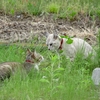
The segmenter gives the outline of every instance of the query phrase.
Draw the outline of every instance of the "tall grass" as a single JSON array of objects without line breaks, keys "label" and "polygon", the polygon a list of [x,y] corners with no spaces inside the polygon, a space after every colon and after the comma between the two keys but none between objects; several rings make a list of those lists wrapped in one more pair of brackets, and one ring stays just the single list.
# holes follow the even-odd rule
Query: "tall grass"
[{"label": "tall grass", "polygon": [[[38,45],[34,48],[44,56],[45,60],[40,66],[40,72],[38,73],[34,72],[34,71],[27,75],[22,74],[20,71],[17,71],[14,75],[9,78],[11,79],[7,79],[3,82],[0,82],[0,100],[67,100],[65,99],[72,100],[98,100],[98,98],[99,98],[91,80],[91,72],[93,72],[89,70],[93,65],[91,62],[79,59],[77,59],[73,62],[72,62],[68,59],[65,58],[65,56],[61,56],[60,59],[57,54],[49,51],[44,47],[42,45],[41,49]],[[14,45],[7,45],[9,46],[4,45],[0,45],[0,62],[11,61],[22,62],[20,63],[24,62],[26,50],[27,46],[26,48],[20,46]],[[33,49],[33,47],[31,46],[29,47]]]},{"label": "tall grass", "polygon": [[16,0],[18,1],[12,0],[1,0],[0,3],[0,9],[4,11],[4,12],[8,14],[9,12],[9,14],[22,13],[20,12],[27,13],[33,15],[38,15],[44,12],[49,13],[53,13],[57,15],[57,17],[64,18],[74,19],[79,14],[92,16],[96,15],[94,16],[99,16],[100,18],[100,1],[98,0],[82,0],[84,1],[80,0],[55,0],[57,1],[53,0],[33,0],[35,1],[31,0]]}]

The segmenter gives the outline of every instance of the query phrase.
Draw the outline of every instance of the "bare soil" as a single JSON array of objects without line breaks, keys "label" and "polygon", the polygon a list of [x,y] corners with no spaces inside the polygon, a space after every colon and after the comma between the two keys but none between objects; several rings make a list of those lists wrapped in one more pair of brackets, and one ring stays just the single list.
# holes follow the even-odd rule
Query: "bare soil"
[{"label": "bare soil", "polygon": [[93,21],[90,17],[86,16],[81,16],[80,14],[78,18],[71,21],[67,19],[60,19],[54,18],[54,17],[51,13],[50,15],[36,16],[31,16],[21,13],[23,14],[15,14],[14,16],[8,15],[3,14],[5,13],[0,12],[0,43],[4,43],[19,42],[28,42],[28,41],[33,39],[37,34],[39,40],[45,37],[44,36],[46,32],[51,33],[57,32],[59,34],[65,34],[72,37],[77,37],[85,39],[86,41],[92,45],[96,45],[97,40],[97,36],[98,30],[100,26],[100,20],[98,19]]}]

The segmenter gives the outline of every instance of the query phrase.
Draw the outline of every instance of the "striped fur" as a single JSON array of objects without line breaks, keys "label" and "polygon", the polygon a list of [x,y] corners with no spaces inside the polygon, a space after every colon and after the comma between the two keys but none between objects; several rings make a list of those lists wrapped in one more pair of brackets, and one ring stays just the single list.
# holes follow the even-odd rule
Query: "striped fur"
[{"label": "striped fur", "polygon": [[0,80],[4,80],[5,78],[9,78],[13,72],[14,73],[18,68],[24,69],[27,71],[25,72],[30,72],[30,71],[33,67],[37,70],[39,71],[38,65],[39,67],[41,60],[42,62],[44,58],[43,57],[43,56],[36,52],[37,51],[31,52],[29,49],[27,50],[26,59],[24,63],[12,62],[5,62],[0,64]]}]

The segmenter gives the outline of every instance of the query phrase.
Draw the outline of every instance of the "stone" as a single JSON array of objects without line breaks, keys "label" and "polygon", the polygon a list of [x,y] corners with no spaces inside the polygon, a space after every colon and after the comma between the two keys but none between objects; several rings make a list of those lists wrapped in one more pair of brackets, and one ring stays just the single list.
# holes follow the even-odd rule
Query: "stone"
[{"label": "stone", "polygon": [[95,86],[100,85],[100,68],[95,68],[92,73],[92,79],[94,83],[94,85],[97,85]]}]

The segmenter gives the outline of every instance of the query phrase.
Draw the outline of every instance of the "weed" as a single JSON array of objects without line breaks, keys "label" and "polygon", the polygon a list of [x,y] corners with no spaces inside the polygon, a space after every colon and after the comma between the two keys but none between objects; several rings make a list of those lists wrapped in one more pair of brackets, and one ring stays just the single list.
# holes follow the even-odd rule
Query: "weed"
[{"label": "weed", "polygon": [[60,9],[60,5],[56,3],[51,3],[49,4],[48,4],[46,8],[47,12],[52,13],[56,13],[57,14],[58,13]]},{"label": "weed", "polygon": [[34,15],[37,15],[41,13],[40,5],[41,7],[41,1],[37,1],[39,2],[28,2],[27,9],[28,7],[28,12]]},{"label": "weed", "polygon": [[0,9],[2,10],[6,13],[8,14],[9,13],[13,15],[18,12],[21,13],[19,12],[27,13],[33,15],[38,15],[43,12],[47,12],[57,14],[58,17],[61,18],[67,18],[71,20],[75,20],[73,19],[76,18],[79,13],[81,12],[81,14],[85,14],[85,15],[89,14],[97,16],[99,16],[99,7],[100,9],[99,5],[100,3],[99,3],[100,1],[99,0],[95,1],[92,0],[91,2],[86,0],[83,1],[79,0],[61,0],[63,1],[57,0],[56,2],[53,0],[50,1],[46,0],[37,0],[39,1],[35,0],[34,1],[30,0],[20,0],[16,1],[12,0],[1,0],[0,6],[1,4]]}]

